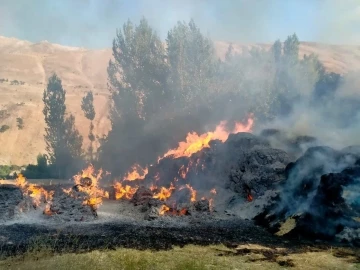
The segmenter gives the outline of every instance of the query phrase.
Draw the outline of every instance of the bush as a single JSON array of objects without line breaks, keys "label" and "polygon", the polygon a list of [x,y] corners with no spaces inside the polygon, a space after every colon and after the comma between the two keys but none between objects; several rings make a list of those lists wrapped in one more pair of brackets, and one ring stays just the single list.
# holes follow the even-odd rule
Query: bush
[{"label": "bush", "polygon": [[9,129],[11,127],[7,125],[2,125],[0,128],[0,132],[3,133]]},{"label": "bush", "polygon": [[19,117],[17,119],[17,125],[18,129],[21,129],[19,130],[23,129],[24,125],[23,119]]},{"label": "bush", "polygon": [[51,168],[52,167],[47,164],[47,156],[45,155],[39,154],[37,157],[37,165],[31,164],[28,165],[22,172],[22,173],[26,178],[33,179],[43,179],[52,178],[51,172]]},{"label": "bush", "polygon": [[5,179],[11,178],[10,174],[14,171],[19,170],[20,170],[20,166],[14,165],[0,165],[0,178]]}]

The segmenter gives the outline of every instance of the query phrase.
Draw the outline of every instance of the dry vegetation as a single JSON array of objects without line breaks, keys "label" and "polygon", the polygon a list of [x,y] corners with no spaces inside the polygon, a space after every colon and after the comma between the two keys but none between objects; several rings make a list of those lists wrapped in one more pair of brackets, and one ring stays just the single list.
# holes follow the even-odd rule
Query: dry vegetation
[{"label": "dry vegetation", "polygon": [[[44,124],[42,112],[42,94],[49,76],[55,71],[62,80],[64,87],[67,91],[67,101],[68,111],[75,115],[78,129],[86,140],[89,125],[80,108],[81,98],[90,89],[94,91],[94,99],[96,111],[95,128],[95,134],[100,136],[107,133],[109,126],[107,118],[108,105],[107,101],[108,93],[106,85],[107,81],[106,67],[111,56],[111,49],[97,50],[89,50],[81,48],[68,47],[46,42],[34,43],[0,36],[0,59],[2,66],[0,73],[0,126],[6,125],[10,128],[0,134],[0,142],[2,146],[0,150],[0,164],[13,164],[22,165],[35,162],[37,154],[44,152],[45,144],[43,138]],[[360,68],[360,48],[353,46],[336,46],[311,43],[300,43],[300,55],[313,53],[318,54],[320,59],[328,70],[340,73],[345,73],[350,70],[354,70]],[[219,57],[223,57],[229,44],[225,42],[217,42],[216,47]],[[234,44],[234,50],[240,52],[249,49],[251,45]],[[17,127],[17,118],[23,119],[23,130]],[[266,48],[270,46],[266,44],[258,44],[254,46]],[[21,84],[12,84],[16,79]]]},{"label": "dry vegetation", "polygon": [[355,250],[340,248],[317,249],[315,248],[304,248],[291,250],[278,248],[271,248],[254,245],[239,246],[235,248],[230,248],[218,245],[205,247],[197,246],[187,246],[183,248],[175,248],[169,251],[142,251],[127,249],[122,249],[102,251],[97,251],[81,254],[72,254],[56,255],[43,251],[35,253],[31,252],[19,257],[9,258],[0,262],[0,269],[88,269],[91,265],[91,269],[139,269],[143,270],[150,269],[180,269],[184,270],[199,269],[296,269],[360,269],[360,259],[359,250]]}]

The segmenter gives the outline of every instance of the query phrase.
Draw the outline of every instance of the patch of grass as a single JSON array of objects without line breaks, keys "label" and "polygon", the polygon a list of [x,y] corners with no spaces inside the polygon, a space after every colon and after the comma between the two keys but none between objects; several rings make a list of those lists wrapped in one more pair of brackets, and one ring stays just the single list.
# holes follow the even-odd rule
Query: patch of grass
[{"label": "patch of grass", "polygon": [[240,246],[235,248],[227,248],[221,245],[204,247],[190,245],[183,248],[177,247],[168,251],[153,251],[147,250],[143,251],[121,248],[116,250],[96,251],[80,254],[71,254],[57,255],[45,250],[32,251],[21,256],[10,258],[0,261],[0,269],[66,269],[115,269],[134,270],[138,269],[145,270],[149,269],[174,270],[233,269],[282,269],[286,268],[297,269],[360,269],[360,265],[356,262],[357,252],[360,250],[343,249],[311,250],[312,249],[297,250],[299,253],[292,253],[283,248],[271,248],[253,245]]}]

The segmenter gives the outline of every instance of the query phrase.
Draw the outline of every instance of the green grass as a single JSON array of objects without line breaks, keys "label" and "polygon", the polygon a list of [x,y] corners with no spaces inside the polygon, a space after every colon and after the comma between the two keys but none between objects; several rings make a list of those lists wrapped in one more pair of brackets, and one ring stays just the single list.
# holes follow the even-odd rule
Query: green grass
[{"label": "green grass", "polygon": [[283,249],[269,248],[253,245],[242,246],[235,249],[230,249],[220,245],[203,247],[190,245],[183,248],[177,248],[167,251],[141,251],[130,249],[123,249],[100,251],[96,251],[80,254],[71,254],[55,255],[45,251],[31,252],[24,255],[10,258],[0,261],[0,269],[24,269],[28,270],[35,269],[84,269],[89,270],[104,269],[145,270],[150,269],[173,270],[232,269],[326,269],[360,269],[360,258],[357,254],[360,250],[342,249],[314,250],[308,249],[296,252],[288,252]]}]

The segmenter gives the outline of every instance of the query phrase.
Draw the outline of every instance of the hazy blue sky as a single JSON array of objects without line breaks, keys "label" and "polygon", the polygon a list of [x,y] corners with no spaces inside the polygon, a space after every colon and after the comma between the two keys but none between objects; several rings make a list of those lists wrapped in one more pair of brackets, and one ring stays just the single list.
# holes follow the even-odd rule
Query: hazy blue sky
[{"label": "hazy blue sky", "polygon": [[162,38],[166,37],[167,31],[179,20],[188,20],[192,17],[200,28],[214,39],[230,41],[251,42],[272,42],[278,38],[283,40],[288,35],[296,32],[301,40],[308,41],[315,41],[338,44],[360,44],[360,0],[0,0],[0,35],[29,40],[33,42],[45,40],[66,45],[94,48],[104,48],[110,46],[117,29],[129,18],[136,24],[142,16],[146,17]]}]

